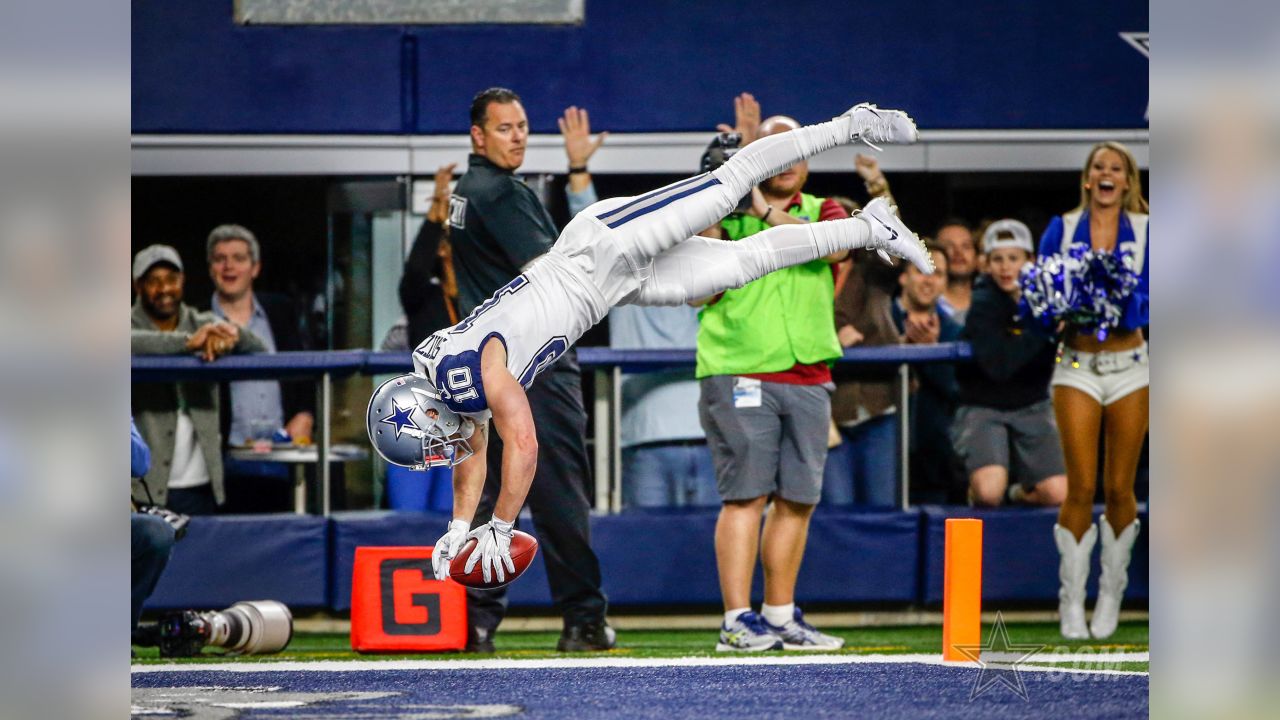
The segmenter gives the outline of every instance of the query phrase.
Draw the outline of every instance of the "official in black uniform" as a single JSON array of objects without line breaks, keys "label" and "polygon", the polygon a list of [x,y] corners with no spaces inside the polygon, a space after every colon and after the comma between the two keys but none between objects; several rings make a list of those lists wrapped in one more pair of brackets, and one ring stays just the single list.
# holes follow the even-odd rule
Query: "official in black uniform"
[{"label": "official in black uniform", "polygon": [[[557,648],[562,651],[605,649],[614,646],[614,631],[606,624],[607,599],[602,591],[599,562],[589,543],[589,510],[586,483],[590,470],[584,442],[586,419],[576,353],[571,349],[549,370],[541,374],[527,393],[537,430],[539,462],[527,500],[546,565],[552,597],[566,624]],[[464,317],[551,247],[560,233],[533,191],[512,174],[523,163],[528,135],[528,119],[517,95],[508,89],[492,88],[476,95],[471,108],[472,151],[467,172],[461,177],[451,198],[449,218],[458,288],[458,312]],[[469,589],[469,651],[492,652],[492,634],[506,613],[506,589],[491,591]],[[488,440],[488,471],[483,498],[473,520],[476,526],[489,521],[501,482],[503,444],[495,431]]]}]

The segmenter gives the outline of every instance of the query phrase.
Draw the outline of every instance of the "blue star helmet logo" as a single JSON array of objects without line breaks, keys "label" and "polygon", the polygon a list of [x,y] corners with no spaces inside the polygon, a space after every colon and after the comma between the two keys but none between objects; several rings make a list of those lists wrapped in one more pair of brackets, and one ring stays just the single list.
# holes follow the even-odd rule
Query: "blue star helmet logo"
[{"label": "blue star helmet logo", "polygon": [[394,412],[380,421],[394,426],[397,440],[404,429],[409,428],[420,431],[423,429],[412,420],[412,415],[417,406],[413,404],[403,407],[397,402],[393,400]]}]

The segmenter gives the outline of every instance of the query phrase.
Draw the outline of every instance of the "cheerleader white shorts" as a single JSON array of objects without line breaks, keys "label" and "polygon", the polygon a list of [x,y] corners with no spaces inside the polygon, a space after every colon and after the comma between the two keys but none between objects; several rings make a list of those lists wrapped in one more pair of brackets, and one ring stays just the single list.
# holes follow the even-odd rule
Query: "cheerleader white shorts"
[{"label": "cheerleader white shorts", "polygon": [[1105,407],[1149,385],[1149,348],[1144,342],[1142,346],[1124,351],[1091,353],[1061,348],[1050,385],[1071,387],[1085,393]]}]

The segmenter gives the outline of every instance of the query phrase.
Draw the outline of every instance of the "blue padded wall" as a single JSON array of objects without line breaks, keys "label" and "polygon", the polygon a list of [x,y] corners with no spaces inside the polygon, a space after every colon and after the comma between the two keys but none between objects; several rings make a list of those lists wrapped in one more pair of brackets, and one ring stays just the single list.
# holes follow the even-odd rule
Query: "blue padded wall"
[{"label": "blue padded wall", "polygon": [[[950,518],[978,518],[983,520],[983,610],[998,610],[1000,601],[1041,601],[1056,600],[1059,583],[1057,574],[1058,556],[1052,533],[1058,513],[1057,509],[976,509],[933,506],[924,508],[924,604],[942,603],[945,536],[945,519]],[[1138,514],[1143,526],[1135,544],[1126,599],[1147,600],[1149,593],[1149,539],[1147,510],[1141,505]],[[1090,599],[1096,597],[1100,550],[1100,540],[1094,551],[1088,591]],[[1101,507],[1095,509],[1095,517],[1101,513]]]},{"label": "blue padded wall", "polygon": [[[592,518],[592,543],[600,559],[605,592],[614,605],[720,604],[720,597],[714,551],[715,511],[638,512]],[[808,602],[912,602],[919,594],[918,580],[920,515],[916,513],[867,513],[817,512],[813,520],[807,554],[798,582],[798,595]],[[335,609],[349,610],[352,563],[356,546],[430,545],[436,541],[448,522],[447,514],[381,512],[338,514],[333,519],[332,599]],[[509,587],[511,606],[544,607],[552,605],[544,567],[541,554],[522,579]],[[754,594],[762,594],[761,572],[756,573]],[[523,527],[536,536],[535,528]]]},{"label": "blue padded wall", "polygon": [[805,555],[797,587],[797,597],[805,601],[852,602],[914,602],[919,594],[919,537],[922,518],[917,510],[905,512],[856,512],[826,511],[820,507],[813,516]]},{"label": "blue padded wall", "polygon": [[187,536],[176,544],[168,565],[154,593],[145,605],[147,609],[221,608],[242,600],[275,599],[295,608],[328,607],[329,521],[319,516],[281,515],[192,517]]},{"label": "blue padded wall", "polygon": [[[940,508],[927,507],[906,512],[853,512],[819,509],[814,516],[796,593],[801,602],[846,603],[941,603],[945,520],[951,517],[977,517],[984,521],[984,608],[994,610],[1003,602],[1053,603],[1057,592],[1057,555],[1051,532],[1057,510]],[[289,515],[194,517],[187,537],[179,543],[147,609],[222,607],[245,599],[276,599],[298,608],[328,607],[341,611],[349,610],[352,566],[356,546],[432,545],[448,524],[447,513],[354,512],[337,514],[330,519]],[[612,603],[619,606],[718,605],[720,601],[713,542],[716,511],[633,512],[592,518],[592,541],[601,561],[604,588]],[[524,577],[509,588],[513,607],[550,607],[551,602],[541,553]],[[1127,598],[1140,601],[1148,599],[1149,547],[1146,508],[1139,508],[1144,527],[1135,546]],[[1089,594],[1095,594],[1098,570],[1096,550]],[[757,569],[753,597],[762,595],[762,575]]]}]

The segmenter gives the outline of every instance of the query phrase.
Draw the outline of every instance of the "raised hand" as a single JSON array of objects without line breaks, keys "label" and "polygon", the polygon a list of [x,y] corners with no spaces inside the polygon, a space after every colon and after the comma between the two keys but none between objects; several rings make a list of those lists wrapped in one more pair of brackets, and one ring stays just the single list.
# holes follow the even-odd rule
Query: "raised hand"
[{"label": "raised hand", "polygon": [[878,160],[872,156],[859,153],[855,157],[854,164],[856,173],[866,182],[870,182],[878,180],[882,178],[883,174],[880,168]]},{"label": "raised hand", "polygon": [[742,136],[741,144],[745,146],[759,137],[759,129],[761,121],[761,107],[752,94],[745,92],[734,98],[735,120],[735,126],[731,127],[725,124],[718,125],[717,129],[721,132],[737,132]]},{"label": "raised hand", "polygon": [[570,167],[585,167],[591,157],[599,148],[608,136],[607,132],[600,132],[593,141],[587,109],[570,106],[558,121]]},{"label": "raised hand", "polygon": [[457,163],[449,163],[438,168],[435,174],[432,202],[427,214],[427,221],[442,225],[448,218],[448,209],[450,197],[450,190],[449,186]]}]

